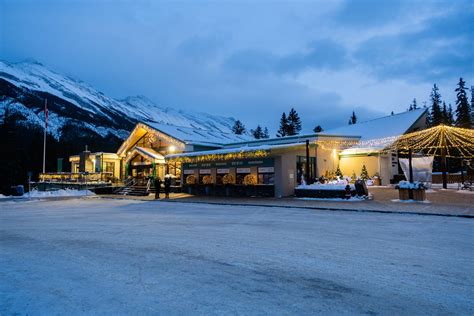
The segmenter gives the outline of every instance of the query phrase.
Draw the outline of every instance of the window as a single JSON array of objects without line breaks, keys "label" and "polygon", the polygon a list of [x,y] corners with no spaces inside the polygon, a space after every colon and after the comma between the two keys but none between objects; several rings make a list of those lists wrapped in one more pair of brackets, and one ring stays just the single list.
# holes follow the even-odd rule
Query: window
[{"label": "window", "polygon": [[[297,156],[296,171],[297,169],[297,183],[301,185],[301,180],[303,177],[306,179],[305,175],[306,161],[306,156]],[[316,175],[316,171],[315,173],[316,167],[316,158],[314,157],[309,157],[309,178],[311,182],[315,181]]]},{"label": "window", "polygon": [[111,176],[115,176],[114,172],[115,170],[115,162],[105,162],[104,165],[104,170],[105,172],[109,172],[113,175]]},{"label": "window", "polygon": [[274,173],[259,173],[258,176],[258,184],[274,185]]}]

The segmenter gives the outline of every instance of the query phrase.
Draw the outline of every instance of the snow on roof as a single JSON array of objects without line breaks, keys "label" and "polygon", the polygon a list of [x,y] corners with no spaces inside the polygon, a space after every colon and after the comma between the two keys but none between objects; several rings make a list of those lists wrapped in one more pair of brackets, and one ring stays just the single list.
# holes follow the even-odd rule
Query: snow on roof
[{"label": "snow on roof", "polygon": [[409,111],[392,115],[371,120],[341,127],[325,131],[324,132],[325,135],[342,135],[347,136],[352,135],[361,137],[361,141],[365,141],[373,139],[378,139],[393,136],[397,136],[405,134],[416,121],[425,113],[425,109],[416,109],[418,110]]},{"label": "snow on roof", "polygon": [[227,143],[247,141],[253,139],[251,136],[245,135],[239,135],[217,131],[205,129],[198,128],[184,127],[173,125],[147,122],[143,124],[145,124],[170,136],[189,144],[210,145],[222,145]]},{"label": "snow on roof", "polygon": [[164,162],[164,156],[161,154],[150,148],[138,147],[138,146],[134,148],[137,150],[137,151],[150,157],[157,160],[163,160]]}]

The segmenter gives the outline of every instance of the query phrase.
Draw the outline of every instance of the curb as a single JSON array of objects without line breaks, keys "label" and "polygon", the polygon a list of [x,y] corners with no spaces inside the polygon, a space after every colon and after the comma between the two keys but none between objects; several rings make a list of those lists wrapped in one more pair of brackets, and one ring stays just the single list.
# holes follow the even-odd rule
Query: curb
[{"label": "curb", "polygon": [[[466,214],[457,214],[435,213],[416,212],[402,211],[389,211],[385,210],[363,209],[343,209],[332,207],[304,206],[293,206],[273,204],[256,204],[215,202],[193,201],[171,200],[166,200],[162,199],[158,200],[130,199],[131,200],[136,200],[153,202],[168,203],[176,203],[199,204],[210,204],[215,205],[236,206],[260,207],[275,208],[281,208],[304,209],[315,210],[352,212],[371,213],[391,214],[412,215],[432,216],[445,217],[474,218],[474,215]],[[127,199],[125,198],[101,197],[107,199],[107,198],[114,199]]]}]

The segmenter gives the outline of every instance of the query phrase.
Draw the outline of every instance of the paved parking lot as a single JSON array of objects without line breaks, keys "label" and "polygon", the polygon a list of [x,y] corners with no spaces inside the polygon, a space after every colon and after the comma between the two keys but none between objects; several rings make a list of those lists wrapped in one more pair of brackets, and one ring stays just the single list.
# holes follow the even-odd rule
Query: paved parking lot
[{"label": "paved parking lot", "polygon": [[332,212],[303,209],[275,208],[99,199],[72,199],[59,201],[12,201],[0,203],[0,314],[225,314],[474,314],[474,220],[466,218],[347,212]]}]

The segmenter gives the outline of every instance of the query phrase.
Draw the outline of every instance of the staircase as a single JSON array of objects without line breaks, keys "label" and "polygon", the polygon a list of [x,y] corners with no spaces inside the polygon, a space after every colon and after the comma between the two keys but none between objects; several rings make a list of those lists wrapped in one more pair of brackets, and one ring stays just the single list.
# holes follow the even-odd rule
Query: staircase
[{"label": "staircase", "polygon": [[153,182],[154,181],[148,180],[147,185],[143,185],[137,184],[135,179],[130,179],[132,180],[126,181],[124,186],[114,191],[114,194],[120,195],[137,196],[147,196],[151,193],[155,194],[155,188]]}]

